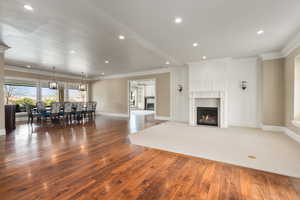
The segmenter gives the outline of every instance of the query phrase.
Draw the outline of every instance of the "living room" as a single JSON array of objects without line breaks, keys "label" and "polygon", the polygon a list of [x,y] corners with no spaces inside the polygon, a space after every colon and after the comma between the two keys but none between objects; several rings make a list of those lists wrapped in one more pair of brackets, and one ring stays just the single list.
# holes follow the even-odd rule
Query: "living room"
[{"label": "living room", "polygon": [[43,2],[35,0],[25,1],[14,0],[0,2],[0,93],[4,98],[0,98],[0,194],[6,199],[218,199],[276,199],[293,200],[300,199],[300,15],[300,1],[294,0],[288,2],[267,0],[243,2],[235,0],[226,1],[220,0],[183,2],[179,1],[96,1],[82,2],[52,0]]}]

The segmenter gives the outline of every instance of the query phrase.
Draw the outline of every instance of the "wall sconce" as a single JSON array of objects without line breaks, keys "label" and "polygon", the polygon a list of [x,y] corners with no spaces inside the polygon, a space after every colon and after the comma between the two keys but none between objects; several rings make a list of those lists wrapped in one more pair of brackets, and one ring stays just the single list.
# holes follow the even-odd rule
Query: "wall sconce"
[{"label": "wall sconce", "polygon": [[247,81],[241,81],[241,87],[243,90],[247,89],[248,83]]},{"label": "wall sconce", "polygon": [[177,86],[177,90],[180,92],[184,91],[183,90],[183,85],[179,84]]}]

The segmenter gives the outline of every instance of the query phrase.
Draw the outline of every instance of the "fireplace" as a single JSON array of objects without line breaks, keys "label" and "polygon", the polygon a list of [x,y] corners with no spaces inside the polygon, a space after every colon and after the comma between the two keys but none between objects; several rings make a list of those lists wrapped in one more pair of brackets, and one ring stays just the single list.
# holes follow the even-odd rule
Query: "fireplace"
[{"label": "fireplace", "polygon": [[197,124],[200,125],[218,126],[218,108],[212,107],[197,107]]},{"label": "fireplace", "polygon": [[[199,110],[198,107],[203,109],[205,108],[212,109],[215,111],[216,121],[213,122],[214,126],[217,126],[221,128],[226,128],[228,127],[227,116],[227,98],[226,91],[208,91],[205,90],[201,91],[191,91],[190,93],[189,100],[190,98],[189,107],[189,123],[191,126],[195,126],[199,125],[199,121],[197,118],[200,113],[198,115],[198,111],[202,111],[201,109]],[[201,120],[200,124],[202,124],[203,120]],[[209,125],[211,125],[212,122],[210,121]]]}]

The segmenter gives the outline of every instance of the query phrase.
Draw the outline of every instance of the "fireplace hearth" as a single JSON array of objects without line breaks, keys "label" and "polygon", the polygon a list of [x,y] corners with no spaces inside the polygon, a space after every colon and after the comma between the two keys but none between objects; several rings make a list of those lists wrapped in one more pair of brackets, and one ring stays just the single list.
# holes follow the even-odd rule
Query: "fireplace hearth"
[{"label": "fireplace hearth", "polygon": [[218,126],[218,108],[208,107],[197,107],[197,124],[200,125],[217,126]]}]

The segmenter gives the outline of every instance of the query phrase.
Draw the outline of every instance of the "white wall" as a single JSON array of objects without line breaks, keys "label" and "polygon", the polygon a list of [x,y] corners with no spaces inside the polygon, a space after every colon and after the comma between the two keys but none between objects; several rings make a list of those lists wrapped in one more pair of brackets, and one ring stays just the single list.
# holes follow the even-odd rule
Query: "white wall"
[{"label": "white wall", "polygon": [[[189,117],[189,96],[188,75],[188,66],[185,66],[181,67],[171,68],[171,104],[172,108],[171,111],[172,120],[177,121],[182,121],[187,122]],[[184,91],[180,92],[176,89],[179,84],[183,86],[183,90]]]},{"label": "white wall", "polygon": [[[189,85],[190,91],[205,90],[207,91],[212,90],[216,91],[223,90],[227,92],[228,120],[229,125],[238,126],[258,127],[260,124],[260,112],[259,99],[260,94],[259,68],[258,62],[256,58],[251,58],[247,59],[227,59],[209,60],[198,63],[189,64]],[[248,82],[248,88],[245,90],[241,90],[240,83],[243,79]]]}]

